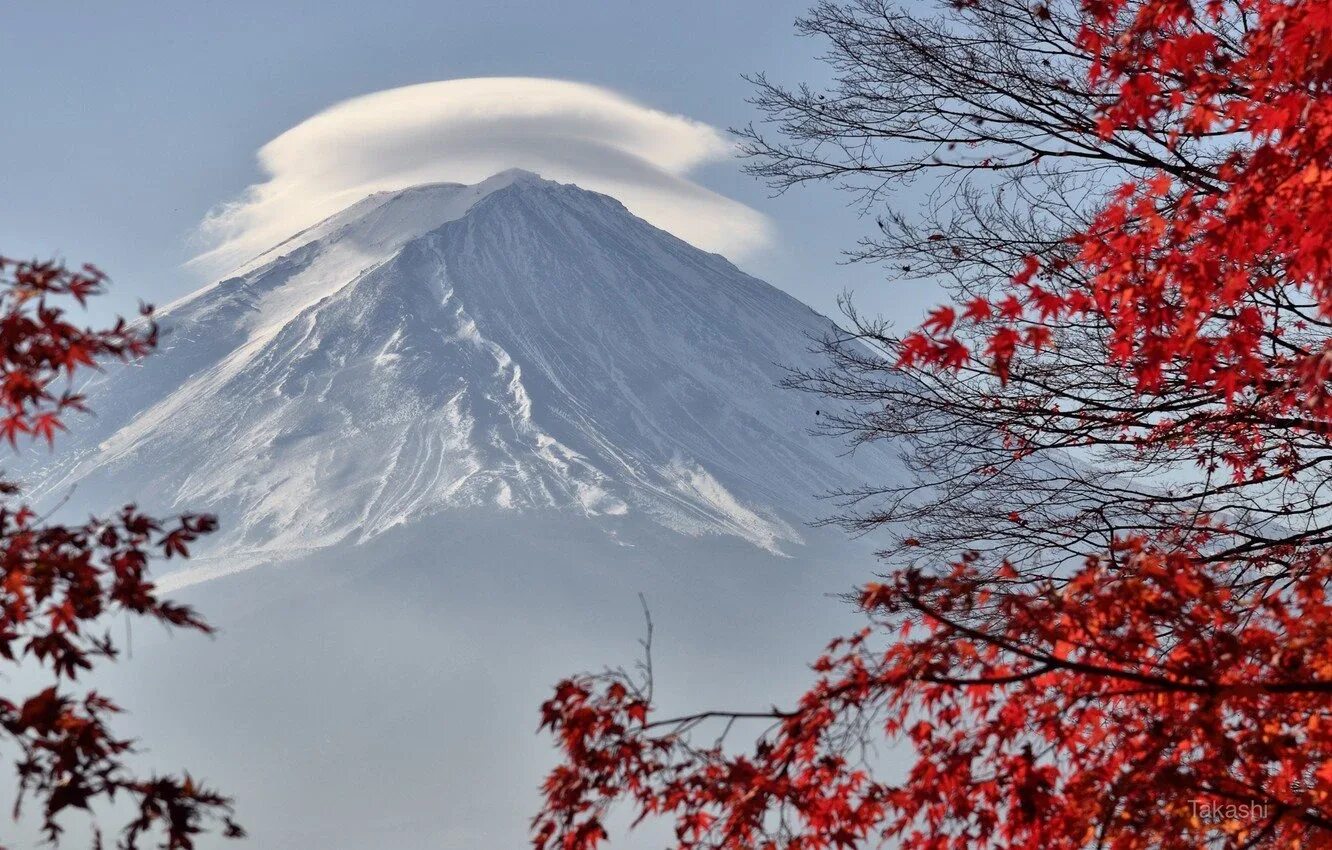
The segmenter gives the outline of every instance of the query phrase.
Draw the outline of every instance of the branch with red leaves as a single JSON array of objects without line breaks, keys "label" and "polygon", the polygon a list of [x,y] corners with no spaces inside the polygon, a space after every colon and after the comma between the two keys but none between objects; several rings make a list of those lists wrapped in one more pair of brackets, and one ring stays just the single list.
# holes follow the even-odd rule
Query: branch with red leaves
[{"label": "branch with red leaves", "polygon": [[[1269,846],[1326,846],[1332,839],[1332,727],[1325,712],[1332,683],[1332,609],[1326,597],[1332,561],[1309,563],[1296,582],[1277,579],[1238,592],[1192,558],[1134,542],[1126,545],[1117,562],[1090,562],[1066,583],[995,595],[990,576],[970,557],[939,578],[912,572],[864,589],[860,601],[875,625],[837,642],[812,666],[819,677],[793,710],[750,714],[774,725],[749,752],[693,744],[694,718],[656,719],[631,688],[615,677],[569,679],[543,707],[543,723],[557,735],[563,762],[546,780],[546,809],[534,825],[540,850],[591,850],[605,837],[602,825],[611,804],[628,803],[640,819],[666,817],[675,823],[680,848],[849,847],[886,839],[904,847],[1086,847],[1169,847],[1238,846],[1260,834]],[[847,751],[866,731],[865,717],[886,737],[903,739],[917,754],[911,771],[898,783],[878,780]],[[1198,800],[1251,802],[1265,813],[1261,819],[1214,822],[1196,818]]]},{"label": "branch with red leaves", "polygon": [[[199,835],[215,825],[228,837],[244,835],[231,816],[231,800],[185,776],[140,777],[129,770],[123,760],[135,750],[133,741],[116,736],[109,723],[120,707],[100,692],[74,690],[78,676],[119,655],[110,634],[98,628],[106,616],[122,613],[156,620],[169,627],[208,633],[212,630],[192,609],[158,597],[148,573],[152,558],[188,557],[190,544],[218,528],[215,517],[189,514],[165,521],[148,516],[131,505],[111,516],[72,526],[48,522],[20,503],[0,506],[0,656],[11,664],[32,663],[50,672],[53,684],[35,695],[0,695],[0,739],[18,749],[16,817],[28,804],[39,806],[45,837],[56,843],[62,834],[60,819],[72,809],[86,810],[98,799],[130,798],[137,812],[120,832],[120,847],[136,848],[151,840],[170,850],[188,850]],[[151,352],[158,334],[149,318],[134,325],[121,320],[109,329],[79,328],[56,303],[66,297],[81,303],[102,291],[105,277],[91,266],[75,272],[53,263],[17,262],[0,258],[0,407],[5,438],[15,446],[23,436],[53,442],[70,411],[84,411],[82,398],[71,390],[74,375],[108,358],[131,359]],[[0,491],[12,500],[19,491],[15,484],[3,483]]]},{"label": "branch with red leaves", "polygon": [[[1030,4],[993,0],[943,5],[939,17],[873,0],[818,4],[799,28],[827,40],[836,78],[830,95],[758,81],[759,103],[787,140],[744,132],[755,170],[783,187],[810,180],[844,180],[874,202],[898,182],[941,172],[919,220],[890,210],[860,256],[896,263],[905,277],[935,275],[955,297],[900,339],[851,313],[852,330],[826,344],[834,364],[790,381],[846,404],[823,417],[825,430],[860,441],[900,439],[911,482],[842,494],[847,506],[881,502],[845,521],[856,530],[894,529],[885,577],[859,594],[870,625],[814,661],[814,682],[791,709],[658,718],[642,689],[618,674],[570,678],[541,709],[561,755],[533,828],[536,850],[593,850],[614,807],[672,824],[681,850],[811,850],[879,844],[905,848],[1332,848],[1332,505],[1325,491],[1332,450],[1332,240],[1332,2],[1116,0]],[[763,723],[752,746],[731,746],[702,724]],[[909,768],[895,779],[865,749],[892,741]]]}]

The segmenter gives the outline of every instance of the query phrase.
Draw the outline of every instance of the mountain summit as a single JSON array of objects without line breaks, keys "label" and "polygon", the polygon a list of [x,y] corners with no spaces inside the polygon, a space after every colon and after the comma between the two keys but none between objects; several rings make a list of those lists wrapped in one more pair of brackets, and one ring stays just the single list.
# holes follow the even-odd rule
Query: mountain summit
[{"label": "mountain summit", "polygon": [[227,518],[220,550],[263,558],[376,537],[391,528],[460,507],[516,511],[548,509],[596,518],[614,535],[636,517],[687,535],[732,535],[774,552],[800,541],[799,523],[818,514],[817,494],[885,475],[886,455],[868,452],[850,465],[835,442],[811,436],[813,399],[777,387],[786,365],[812,365],[808,339],[827,333],[830,321],[787,295],[636,217],[613,198],[510,170],[475,185],[435,184],[372,195],[263,254],[233,276],[169,305],[161,314],[164,349],[139,365],[111,369],[86,388],[97,419],[82,423],[55,462],[37,474],[40,495],[57,496],[77,484],[81,500],[117,501],[129,496],[155,507],[209,509]]}]

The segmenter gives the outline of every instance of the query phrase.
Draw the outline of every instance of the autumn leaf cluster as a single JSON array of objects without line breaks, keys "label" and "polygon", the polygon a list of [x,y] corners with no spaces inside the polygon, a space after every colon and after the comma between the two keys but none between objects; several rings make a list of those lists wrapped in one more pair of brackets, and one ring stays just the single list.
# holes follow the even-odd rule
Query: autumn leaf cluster
[{"label": "autumn leaf cluster", "polygon": [[[565,680],[541,711],[561,755],[534,823],[535,850],[591,850],[602,843],[613,810],[671,824],[681,850],[819,850],[877,845],[911,848],[1061,848],[1332,847],[1332,557],[1324,489],[1332,415],[1332,4],[1324,1],[1087,0],[1066,11],[988,0],[955,5],[960,14],[989,23],[991,39],[949,44],[963,30],[900,26],[880,2],[817,6],[815,29],[833,36],[844,90],[868,93],[877,67],[899,75],[881,90],[903,99],[924,91],[909,107],[885,106],[884,138],[937,142],[940,151],[987,140],[1005,145],[1011,160],[908,161],[831,156],[822,173],[815,146],[761,148],[791,183],[857,168],[892,177],[928,169],[1042,169],[1047,160],[1073,156],[1122,169],[1126,179],[1110,184],[1063,173],[1045,182],[1096,202],[1055,240],[1040,232],[1017,251],[979,224],[966,240],[940,231],[915,238],[909,224],[888,221],[897,254],[930,257],[939,269],[1004,267],[1000,286],[959,285],[959,301],[939,307],[905,337],[860,334],[887,354],[909,389],[888,388],[881,397],[910,400],[916,469],[951,471],[957,454],[988,457],[927,507],[963,521],[950,537],[918,511],[929,533],[899,535],[888,573],[858,592],[868,625],[814,661],[814,684],[788,709],[659,717],[647,682],[620,671]],[[1082,79],[1047,75],[1048,90],[1093,106],[1085,131],[1056,103],[1031,103],[1032,91],[981,86],[946,102],[925,73],[980,67],[1020,30],[1028,40],[1012,55],[1079,59]],[[834,103],[765,88],[791,134],[818,126],[851,151],[874,119],[870,97]],[[1079,469],[1081,447],[1108,447],[1163,475],[1157,489]],[[869,355],[843,354],[844,374],[816,374],[810,382],[852,402],[879,397],[862,376],[880,368]],[[852,435],[905,433],[872,412],[840,420]],[[903,499],[862,523],[873,528],[915,510]],[[883,741],[907,770],[895,776],[870,752]],[[752,743],[735,745],[736,726],[760,724]],[[1037,472],[1020,479],[1010,470],[1035,461]],[[1017,131],[969,129],[1008,121]]]},{"label": "autumn leaf cluster", "polygon": [[[149,575],[151,560],[188,557],[190,544],[218,528],[213,516],[188,514],[169,519],[156,519],[129,505],[110,515],[72,526],[53,522],[21,503],[16,483],[0,483],[5,502],[0,505],[0,657],[10,664],[40,668],[48,674],[52,685],[32,695],[0,693],[0,739],[16,753],[17,813],[36,808],[47,839],[59,841],[63,817],[73,810],[89,811],[98,800],[129,799],[131,816],[119,833],[120,847],[135,848],[153,844],[174,850],[189,850],[198,834],[215,826],[230,837],[244,834],[231,817],[231,801],[188,776],[139,776],[125,765],[136,743],[116,734],[111,722],[122,709],[109,697],[94,690],[79,691],[78,680],[101,663],[117,660],[120,652],[107,627],[110,616],[146,617],[170,628],[209,633],[211,628],[191,608],[160,598]],[[33,439],[50,445],[71,415],[85,412],[83,398],[74,390],[75,378],[99,363],[143,357],[155,347],[158,332],[148,313],[137,322],[118,321],[110,328],[94,329],[74,325],[61,302],[81,303],[104,290],[105,277],[91,266],[75,272],[55,263],[0,260],[0,425],[8,442],[18,448]]]}]

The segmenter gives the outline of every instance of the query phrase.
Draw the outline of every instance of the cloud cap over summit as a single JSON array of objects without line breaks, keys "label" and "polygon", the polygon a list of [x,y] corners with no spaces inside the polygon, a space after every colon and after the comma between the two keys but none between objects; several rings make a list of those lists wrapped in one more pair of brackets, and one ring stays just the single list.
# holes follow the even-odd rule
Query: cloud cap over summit
[{"label": "cloud cap over summit", "polygon": [[740,258],[768,242],[770,225],[762,214],[690,181],[689,175],[703,165],[727,158],[733,149],[720,131],[701,122],[649,108],[609,90],[586,84],[541,78],[495,77],[448,80],[390,89],[343,101],[299,123],[263,146],[256,155],[266,179],[249,187],[240,197],[215,209],[201,225],[200,236],[207,248],[191,262],[209,274],[224,274],[263,250],[374,192],[442,181],[470,183],[512,167],[616,196],[634,213],[701,248]]}]

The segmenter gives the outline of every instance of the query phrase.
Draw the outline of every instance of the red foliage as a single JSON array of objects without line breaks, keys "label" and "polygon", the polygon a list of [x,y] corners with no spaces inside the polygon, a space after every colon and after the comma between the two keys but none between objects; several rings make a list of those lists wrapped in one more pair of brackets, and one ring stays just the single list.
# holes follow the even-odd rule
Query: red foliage
[{"label": "red foliage", "polygon": [[[1091,313],[1108,322],[1114,333],[1106,348],[1111,357],[1134,371],[1144,393],[1159,388],[1167,370],[1181,370],[1195,386],[1216,392],[1226,400],[1262,397],[1264,412],[1277,417],[1295,410],[1320,422],[1332,418],[1327,379],[1332,361],[1332,342],[1320,336],[1313,348],[1296,339],[1292,308],[1264,304],[1263,294],[1279,289],[1308,296],[1306,323],[1326,316],[1325,306],[1332,303],[1332,247],[1322,225],[1332,219],[1332,94],[1332,26],[1327,3],[1244,2],[1237,5],[1252,19],[1240,45],[1198,28],[1197,18],[1221,19],[1232,4],[1108,0],[1085,4],[1088,18],[1078,40],[1098,61],[1091,67],[1090,84],[1118,88],[1118,97],[1100,118],[1100,133],[1110,141],[1120,129],[1149,129],[1168,139],[1218,137],[1217,145],[1236,145],[1217,172],[1220,182],[1182,166],[1119,187],[1088,230],[1075,238],[1081,268],[1088,273],[1085,285],[1044,288],[1036,282],[1044,274],[1058,279],[1059,265],[1044,268],[1032,257],[1014,278],[1015,289],[994,304],[980,297],[969,303],[962,322],[985,323],[997,312],[1002,322],[990,329],[984,353],[1002,379],[1019,347],[1039,349],[1051,343],[1040,322]],[[950,349],[967,344],[954,333],[952,307],[941,307],[920,330],[904,339],[903,364],[932,363],[951,368],[961,365]]]},{"label": "red foliage", "polygon": [[[1284,577],[1233,589],[1194,559],[1133,544],[1118,553],[1119,563],[1092,562],[1062,582],[1046,582],[1020,594],[993,593],[991,576],[969,559],[941,578],[906,572],[862,590],[862,603],[881,627],[835,642],[813,666],[820,676],[793,711],[771,713],[774,725],[750,754],[729,754],[718,746],[695,750],[679,732],[692,718],[653,721],[635,684],[625,680],[569,680],[543,707],[543,722],[557,732],[565,760],[546,780],[547,810],[538,820],[537,847],[576,850],[596,846],[608,804],[627,797],[642,815],[673,816],[680,848],[850,847],[885,836],[905,847],[1203,847],[1221,835],[1239,845],[1257,839],[1273,846],[1328,846],[1332,820],[1332,634],[1326,589],[1332,562],[1318,558],[1295,580]],[[907,739],[918,757],[899,784],[876,780],[847,753],[845,744],[875,722],[888,735]],[[1233,804],[1258,808],[1252,816],[1209,819],[1204,808]],[[904,623],[906,633],[892,641],[892,627]],[[992,626],[968,624],[980,613]]]},{"label": "red foliage", "polygon": [[[62,835],[58,818],[69,809],[86,809],[99,798],[129,797],[138,811],[121,833],[121,845],[131,849],[160,834],[162,847],[185,850],[210,821],[219,820],[225,835],[244,834],[230,818],[230,800],[185,777],[138,777],[123,765],[135,742],[116,736],[107,723],[121,708],[98,692],[74,693],[69,687],[100,660],[114,660],[119,652],[108,633],[97,633],[103,617],[121,612],[155,619],[169,627],[209,632],[209,627],[192,609],[158,598],[147,569],[154,552],[165,558],[188,556],[188,545],[218,525],[211,515],[184,515],[167,521],[151,518],[130,505],[108,518],[94,518],[77,527],[51,523],[21,504],[0,506],[0,656],[13,664],[32,663],[50,671],[53,685],[33,695],[0,697],[0,729],[21,754],[16,763],[20,809],[28,797],[40,805],[45,834],[54,842]],[[105,277],[91,266],[75,273],[57,264],[17,262],[0,258],[0,399],[5,437],[15,446],[22,435],[52,443],[68,411],[84,411],[82,399],[67,388],[73,375],[105,358],[129,359],[147,354],[156,343],[156,329],[150,320],[98,330],[74,326],[54,301],[69,296],[80,303],[101,291]],[[13,483],[0,483],[0,492],[12,498],[19,490]]]},{"label": "red foliage", "polygon": [[[1332,847],[1332,562],[1323,528],[1282,539],[1236,539],[1223,524],[1188,515],[1150,539],[1129,535],[1075,569],[1044,573],[966,552],[941,569],[898,568],[860,594],[871,625],[815,661],[816,681],[791,710],[656,719],[644,685],[621,673],[570,678],[542,708],[563,757],[544,785],[545,805],[533,824],[536,850],[591,850],[605,837],[604,820],[615,803],[626,803],[639,818],[667,817],[681,848],[825,848],[887,842],[905,848],[1059,848]],[[1160,139],[1167,148],[1186,138],[1228,151],[1215,175],[1180,161],[1113,191],[1064,258],[1025,261],[1006,292],[938,309],[898,347],[901,368],[952,371],[983,360],[1003,385],[1023,357],[1059,358],[1060,332],[1085,316],[1105,328],[1103,360],[1125,370],[1153,424],[1135,446],[1196,445],[1202,467],[1229,466],[1236,486],[1307,470],[1301,452],[1322,453],[1332,428],[1332,241],[1332,2],[1085,0],[1080,44],[1094,57],[1086,84],[1108,95],[1098,128],[1108,146],[1125,127]],[[771,724],[751,749],[694,744],[690,731],[712,719],[759,718]],[[858,749],[882,734],[913,752],[905,777],[880,779]],[[1112,439],[1129,439],[1113,417],[1074,410],[1059,415]],[[1196,414],[1176,418],[1174,403],[1186,393]]]}]

